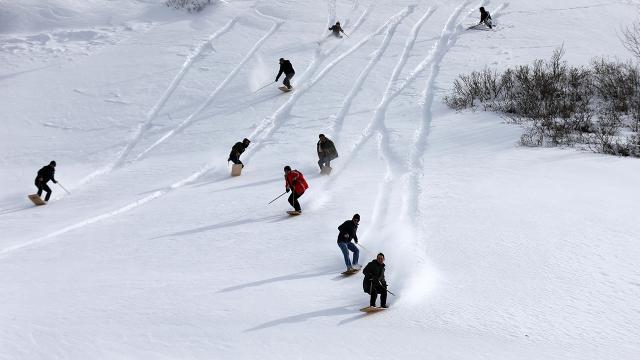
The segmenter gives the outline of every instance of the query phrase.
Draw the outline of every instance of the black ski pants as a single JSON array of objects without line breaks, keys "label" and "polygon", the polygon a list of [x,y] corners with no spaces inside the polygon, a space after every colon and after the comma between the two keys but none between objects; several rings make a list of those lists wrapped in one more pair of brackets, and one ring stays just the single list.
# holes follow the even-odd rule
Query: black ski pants
[{"label": "black ski pants", "polygon": [[46,196],[44,200],[49,201],[52,191],[48,185],[44,182],[36,180],[35,184],[38,189],[37,195],[41,197],[43,190],[46,192]]},{"label": "black ski pants", "polygon": [[294,207],[295,211],[301,211],[301,209],[300,205],[298,201],[298,198],[302,196],[304,194],[297,194],[293,189],[292,192],[288,199],[288,202]]},{"label": "black ski pants", "polygon": [[289,74],[285,74],[285,77],[283,81],[283,86],[284,84],[287,88],[291,89],[290,81],[295,74],[296,73],[287,73]]},{"label": "black ski pants", "polygon": [[380,294],[380,301],[381,307],[385,307],[386,306],[387,294],[386,288],[380,285],[376,285],[372,282],[371,281],[371,285],[369,293],[370,293],[370,306],[374,307],[377,299],[377,295]]},{"label": "black ski pants", "polygon": [[240,164],[244,167],[243,163],[239,160],[239,156],[233,155],[232,154],[229,158],[229,161],[231,161],[235,164]]}]

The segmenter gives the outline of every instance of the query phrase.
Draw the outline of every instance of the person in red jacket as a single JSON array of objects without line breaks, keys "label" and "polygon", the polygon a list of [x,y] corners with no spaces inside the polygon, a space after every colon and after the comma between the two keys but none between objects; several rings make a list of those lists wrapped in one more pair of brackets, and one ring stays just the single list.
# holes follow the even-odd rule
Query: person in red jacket
[{"label": "person in red jacket", "polygon": [[302,173],[297,170],[292,170],[290,166],[284,166],[284,172],[285,184],[286,192],[292,191],[291,195],[289,196],[288,201],[294,208],[296,212],[301,212],[301,208],[298,199],[303,195],[305,191],[308,187],[308,185]]}]

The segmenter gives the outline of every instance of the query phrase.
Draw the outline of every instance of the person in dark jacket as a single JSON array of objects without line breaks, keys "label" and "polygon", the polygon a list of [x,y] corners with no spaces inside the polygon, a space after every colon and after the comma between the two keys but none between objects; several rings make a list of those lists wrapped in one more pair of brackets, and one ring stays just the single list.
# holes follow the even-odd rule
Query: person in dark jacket
[{"label": "person in dark jacket", "polygon": [[[356,245],[351,242],[353,239],[357,245],[358,239],[356,234],[360,218],[360,214],[353,214],[352,220],[348,220],[338,227],[339,233],[337,243],[342,252],[347,270],[347,271],[354,270],[358,267],[359,250]],[[353,251],[353,262],[350,261],[348,251]]]},{"label": "person in dark jacket", "polygon": [[293,67],[289,60],[285,60],[284,58],[280,58],[279,61],[280,67],[275,81],[277,82],[282,74],[284,73],[285,77],[283,81],[283,85],[284,85],[289,89],[293,88],[290,84],[291,77],[292,78],[295,74],[295,72]]},{"label": "person in dark jacket", "polygon": [[338,157],[338,154],[336,149],[334,143],[323,134],[319,134],[319,140],[317,144],[317,153],[319,158],[318,165],[322,171],[323,166],[330,167],[330,162],[334,159]]},{"label": "person in dark jacket", "polygon": [[340,34],[340,33],[344,33],[343,29],[342,29],[339,20],[335,25],[331,26],[328,30],[332,31],[334,36],[339,38],[343,38],[342,37]]},{"label": "person in dark jacket", "polygon": [[241,164],[244,168],[244,164],[240,161],[239,157],[246,149],[249,145],[250,144],[250,140],[246,138],[244,138],[242,142],[237,142],[232,148],[229,156],[228,161],[231,161],[235,164]]},{"label": "person in dark jacket", "polygon": [[385,257],[383,253],[379,253],[376,259],[367,264],[363,270],[364,277],[363,286],[364,292],[370,294],[370,306],[374,307],[377,299],[377,295],[380,294],[380,299],[381,307],[386,308],[387,306],[386,302],[387,296],[387,285],[384,274],[385,270]]},{"label": "person in dark jacket", "polygon": [[54,177],[55,173],[56,162],[52,160],[49,164],[43,167],[39,170],[35,179],[35,185],[38,190],[37,195],[41,197],[43,190],[47,193],[44,201],[49,201],[52,191],[47,184],[50,180],[54,183],[58,183],[57,182]]},{"label": "person in dark jacket", "polygon": [[489,28],[491,29],[492,27],[492,19],[489,12],[484,9],[484,7],[480,7],[479,9],[481,16],[480,21],[478,25],[482,24],[483,23]]}]

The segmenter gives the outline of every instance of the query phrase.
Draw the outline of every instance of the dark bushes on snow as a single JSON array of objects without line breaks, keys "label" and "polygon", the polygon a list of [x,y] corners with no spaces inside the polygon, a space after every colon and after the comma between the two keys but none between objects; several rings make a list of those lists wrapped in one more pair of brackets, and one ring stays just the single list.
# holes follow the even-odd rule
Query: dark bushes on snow
[{"label": "dark bushes on snow", "polygon": [[454,81],[452,91],[444,100],[449,107],[458,110],[480,106],[486,111],[496,111],[504,114],[513,122],[525,125],[525,130],[521,138],[521,144],[528,146],[571,146],[578,144],[598,152],[615,155],[640,157],[640,145],[638,133],[640,129],[640,70],[637,65],[602,58],[594,59],[588,67],[571,67],[562,59],[564,52],[561,47],[555,51],[549,60],[535,60],[532,65],[515,66],[501,73],[487,69],[460,76]]},{"label": "dark bushes on snow", "polygon": [[177,9],[185,9],[190,12],[198,12],[204,9],[204,8],[212,3],[212,0],[166,0],[165,4],[169,7]]}]

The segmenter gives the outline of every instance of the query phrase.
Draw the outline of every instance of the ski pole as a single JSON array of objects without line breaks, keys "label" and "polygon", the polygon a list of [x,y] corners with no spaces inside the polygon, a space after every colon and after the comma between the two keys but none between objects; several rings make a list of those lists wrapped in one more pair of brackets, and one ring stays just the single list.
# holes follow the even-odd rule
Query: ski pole
[{"label": "ski pole", "polygon": [[273,202],[281,197],[287,193],[286,190],[285,192],[275,198],[268,203],[269,204],[273,203]]},{"label": "ski pole", "polygon": [[63,186],[61,186],[63,185],[59,183],[61,182],[57,182],[57,183],[66,193],[70,195],[71,193]]},{"label": "ski pole", "polygon": [[343,30],[343,34],[348,38],[351,38],[346,34]]},{"label": "ski pole", "polygon": [[278,81],[273,81],[275,82],[269,83],[267,84],[254,91],[253,93],[255,93],[265,88],[270,85],[272,85],[272,84],[277,82]]},{"label": "ski pole", "polygon": [[388,293],[394,296],[397,296],[395,294],[387,289],[385,289]]},{"label": "ski pole", "polygon": [[369,250],[365,247],[358,243],[355,244],[363,249],[363,250],[367,251]]}]

